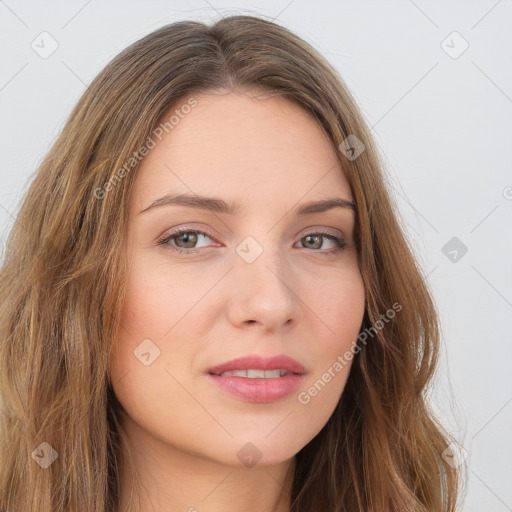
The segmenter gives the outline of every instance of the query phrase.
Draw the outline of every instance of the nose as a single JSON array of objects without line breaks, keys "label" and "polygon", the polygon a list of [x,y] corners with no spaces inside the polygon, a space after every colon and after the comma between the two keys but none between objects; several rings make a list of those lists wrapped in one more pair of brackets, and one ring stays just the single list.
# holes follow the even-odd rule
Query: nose
[{"label": "nose", "polygon": [[235,258],[235,266],[231,273],[230,288],[231,299],[229,303],[228,316],[231,323],[236,326],[243,328],[252,325],[265,331],[275,331],[284,326],[291,328],[298,322],[302,314],[301,302],[298,295],[298,281],[283,256],[277,249],[273,251],[266,250],[251,264],[239,257]]}]

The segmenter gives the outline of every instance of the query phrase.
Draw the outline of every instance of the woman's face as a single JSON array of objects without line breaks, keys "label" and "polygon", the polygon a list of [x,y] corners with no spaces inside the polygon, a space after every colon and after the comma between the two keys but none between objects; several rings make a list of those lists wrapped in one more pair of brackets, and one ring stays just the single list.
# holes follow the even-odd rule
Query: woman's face
[{"label": "woman's face", "polygon": [[[291,458],[323,428],[336,407],[349,374],[351,360],[343,355],[352,349],[363,319],[365,297],[353,235],[355,212],[344,204],[325,209],[311,203],[335,198],[352,201],[351,191],[328,139],[313,117],[296,105],[281,97],[255,99],[250,93],[215,92],[185,98],[161,119],[169,124],[154,133],[150,149],[140,165],[131,200],[130,225],[126,248],[131,264],[120,329],[111,361],[113,387],[127,414],[124,420],[142,437],[156,439],[161,446],[230,466],[277,463]],[[268,370],[219,376],[226,370]],[[223,363],[254,356],[253,360],[220,367]]]}]

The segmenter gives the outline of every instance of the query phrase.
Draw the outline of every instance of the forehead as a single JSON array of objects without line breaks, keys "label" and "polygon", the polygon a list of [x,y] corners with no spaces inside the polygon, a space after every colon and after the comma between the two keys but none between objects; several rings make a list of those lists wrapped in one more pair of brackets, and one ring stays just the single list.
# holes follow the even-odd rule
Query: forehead
[{"label": "forehead", "polygon": [[[322,196],[336,193],[351,199],[351,192],[332,144],[314,117],[304,109],[282,96],[271,96],[253,91],[237,92],[214,91],[185,97],[162,116],[161,123],[166,123],[173,115],[173,120],[162,133],[161,140],[155,139],[156,145],[145,157],[140,164],[134,190],[141,203],[145,204],[157,195],[173,191],[219,196],[243,202],[260,201],[281,201],[288,197],[298,200],[309,193]],[[190,103],[190,98],[196,101],[194,108],[183,108]]]}]

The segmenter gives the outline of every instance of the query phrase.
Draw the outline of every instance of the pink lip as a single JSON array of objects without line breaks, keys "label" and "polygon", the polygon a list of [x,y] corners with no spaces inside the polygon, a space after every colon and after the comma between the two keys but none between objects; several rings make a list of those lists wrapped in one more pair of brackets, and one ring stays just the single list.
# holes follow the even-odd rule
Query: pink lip
[{"label": "pink lip", "polygon": [[256,355],[243,357],[220,364],[209,369],[206,373],[217,375],[227,371],[254,369],[270,370],[279,369],[283,369],[290,373],[302,374],[305,373],[305,369],[303,365],[288,356],[282,355],[271,357],[264,357]]},{"label": "pink lip", "polygon": [[[266,403],[278,400],[295,391],[301,385],[305,372],[304,366],[288,356],[281,355],[275,357],[267,358],[256,356],[242,357],[213,367],[208,370],[208,376],[225,391],[246,401],[257,403]],[[262,379],[256,378],[252,379],[243,377],[233,376],[220,377],[222,372],[246,369],[260,369],[264,370],[283,369],[290,374],[276,378]]]}]

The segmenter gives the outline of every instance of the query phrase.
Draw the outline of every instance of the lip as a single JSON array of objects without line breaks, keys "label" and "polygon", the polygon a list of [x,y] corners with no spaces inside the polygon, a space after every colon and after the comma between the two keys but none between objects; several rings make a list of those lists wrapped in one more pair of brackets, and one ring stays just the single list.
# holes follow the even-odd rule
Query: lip
[{"label": "lip", "polygon": [[250,356],[242,357],[220,364],[209,369],[206,373],[217,375],[227,371],[254,369],[270,370],[283,369],[290,373],[297,374],[304,374],[305,370],[304,366],[294,359],[285,355],[280,355],[272,357],[264,357],[256,355],[252,355]]},{"label": "lip", "polygon": [[[231,360],[211,368],[206,372],[209,378],[224,391],[246,402],[259,403],[267,403],[276,401],[289,395],[299,388],[304,378],[306,371],[303,365],[288,356],[282,355],[268,358],[254,355]],[[267,370],[284,369],[290,374],[276,378],[250,378],[235,376],[220,377],[220,374],[227,371],[257,369]]]}]

